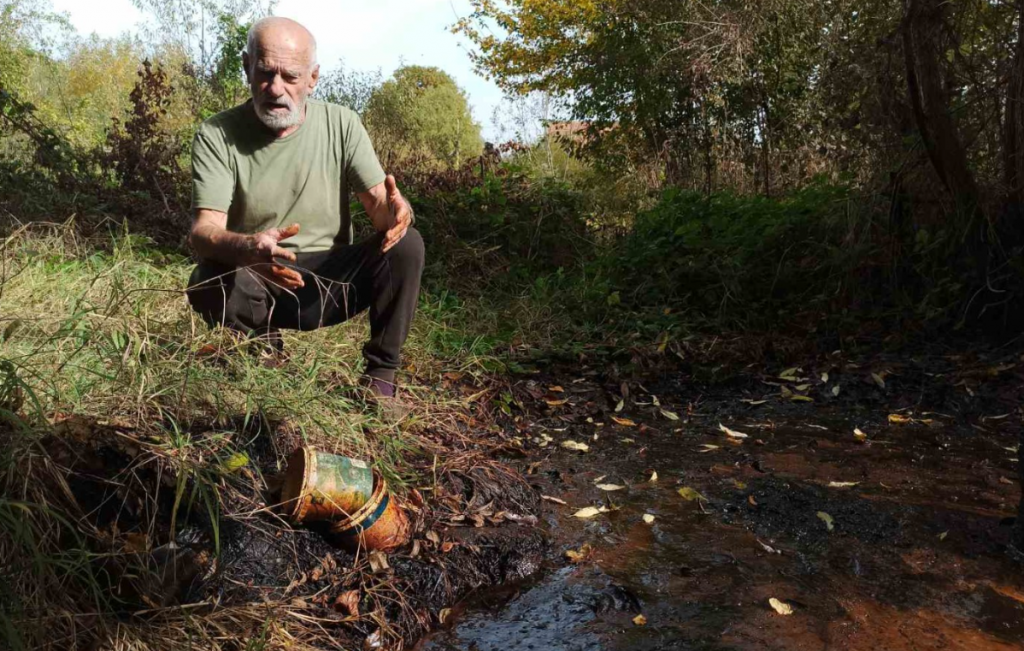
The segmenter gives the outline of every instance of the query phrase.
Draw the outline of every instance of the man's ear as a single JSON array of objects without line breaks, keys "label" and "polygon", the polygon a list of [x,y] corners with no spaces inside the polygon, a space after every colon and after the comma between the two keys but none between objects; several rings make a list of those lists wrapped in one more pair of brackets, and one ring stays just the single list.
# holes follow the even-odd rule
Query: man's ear
[{"label": "man's ear", "polygon": [[250,72],[250,62],[248,52],[244,51],[242,53],[242,63],[245,76],[248,83],[251,83]]},{"label": "man's ear", "polygon": [[318,63],[311,72],[311,81],[309,87],[310,93],[314,90],[318,81],[320,67]]}]

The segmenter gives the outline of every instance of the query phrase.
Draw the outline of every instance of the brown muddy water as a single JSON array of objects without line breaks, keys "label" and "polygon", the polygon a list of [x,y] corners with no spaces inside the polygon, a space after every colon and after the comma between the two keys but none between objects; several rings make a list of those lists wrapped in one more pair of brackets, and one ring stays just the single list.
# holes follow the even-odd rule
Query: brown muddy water
[{"label": "brown muddy water", "polygon": [[[418,649],[437,651],[728,649],[845,650],[1024,649],[1024,566],[1008,558],[1007,547],[1019,496],[1016,446],[1020,429],[1021,377],[1014,366],[985,359],[942,358],[919,361],[818,362],[787,374],[781,368],[747,375],[720,386],[700,386],[684,373],[667,379],[623,377],[615,369],[594,364],[534,376],[512,387],[523,410],[512,426],[531,453],[523,467],[540,493],[566,502],[545,501],[544,519],[553,543],[545,570],[527,582],[477,594],[457,607],[453,625],[421,643]],[[588,505],[610,510],[585,520],[572,514]],[[567,451],[560,446],[566,439],[589,445],[588,452]],[[791,606],[792,614],[777,614],[769,599]],[[718,425],[749,435],[742,439],[727,436]],[[688,488],[702,495],[689,502],[679,491]],[[572,562],[566,551],[583,554]]]}]

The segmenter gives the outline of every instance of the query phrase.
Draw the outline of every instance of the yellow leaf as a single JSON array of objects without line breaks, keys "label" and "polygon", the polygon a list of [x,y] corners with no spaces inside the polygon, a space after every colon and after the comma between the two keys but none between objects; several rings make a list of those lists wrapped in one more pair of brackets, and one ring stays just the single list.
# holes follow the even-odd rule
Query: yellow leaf
[{"label": "yellow leaf", "polygon": [[562,448],[575,451],[586,452],[589,450],[589,446],[587,444],[578,442],[571,440],[566,440],[561,443]]},{"label": "yellow leaf", "polygon": [[556,406],[560,406],[566,404],[568,401],[568,399],[557,400],[545,399],[546,404],[553,407]]},{"label": "yellow leaf", "polygon": [[857,441],[862,442],[867,441],[867,435],[863,431],[856,427],[854,431],[854,436]]},{"label": "yellow leaf", "polygon": [[806,384],[801,384],[794,387],[796,391],[805,391],[809,389],[811,385],[804,383]]},{"label": "yellow leaf", "polygon": [[817,512],[817,517],[822,520],[825,524],[829,532],[833,531],[834,527],[834,521],[832,517],[827,513],[822,511]]},{"label": "yellow leaf", "polygon": [[585,519],[592,518],[599,514],[608,512],[608,508],[603,506],[601,507],[586,507],[577,511],[573,516],[578,518]]},{"label": "yellow leaf", "polygon": [[222,464],[222,468],[225,472],[232,473],[244,467],[249,463],[249,457],[244,453],[240,452],[232,455]]},{"label": "yellow leaf", "polygon": [[833,488],[844,488],[856,486],[860,483],[858,482],[843,482],[831,481],[828,485],[828,487]]},{"label": "yellow leaf", "polygon": [[892,424],[908,424],[913,422],[913,419],[904,415],[900,414],[893,413],[888,415],[888,422]]},{"label": "yellow leaf", "polygon": [[871,373],[871,376],[874,381],[881,389],[885,389],[885,382],[883,376],[877,373]]},{"label": "yellow leaf", "polygon": [[688,501],[697,501],[695,500],[707,501],[707,498],[697,491],[690,487],[684,487],[677,490],[679,495]]},{"label": "yellow leaf", "polygon": [[833,396],[837,397],[840,393],[841,389],[840,385],[836,384],[832,389],[832,392]]},{"label": "yellow leaf", "polygon": [[813,398],[807,396],[801,395],[793,395],[789,397],[791,401],[800,402],[813,402]]},{"label": "yellow leaf", "polygon": [[732,438],[741,439],[745,439],[749,437],[749,435],[726,427],[720,423],[720,430],[728,436]]},{"label": "yellow leaf", "polygon": [[671,421],[678,421],[679,417],[676,413],[663,409],[662,408],[661,413],[665,418]]},{"label": "yellow leaf", "polygon": [[642,626],[646,625],[647,621],[646,617],[642,613],[633,618],[633,623],[637,626]]},{"label": "yellow leaf", "polygon": [[652,471],[652,473],[648,481],[653,483],[658,481],[658,474],[656,471]]},{"label": "yellow leaf", "polygon": [[649,525],[654,523],[655,519],[656,519],[654,515],[650,514],[645,514],[641,517],[643,517],[644,524],[645,523]]},{"label": "yellow leaf", "polygon": [[768,600],[770,605],[779,615],[793,615],[793,608],[789,605],[773,597]]},{"label": "yellow leaf", "polygon": [[621,412],[624,408],[625,402],[624,404],[624,399],[620,399],[616,405],[614,411],[617,413]]},{"label": "yellow leaf", "polygon": [[789,380],[791,381],[796,379],[796,374],[800,369],[796,367],[784,370],[779,376],[780,379]]},{"label": "yellow leaf", "polygon": [[627,418],[623,418],[612,416],[611,419],[618,424],[622,426],[631,427],[637,426],[635,422]]},{"label": "yellow leaf", "polygon": [[610,491],[608,492],[622,490],[626,488],[625,486],[613,484],[597,484],[597,488],[604,491]]},{"label": "yellow leaf", "polygon": [[548,390],[553,393],[564,393],[564,388],[558,385],[553,385],[555,386],[550,386]]},{"label": "yellow leaf", "polygon": [[578,551],[570,549],[565,552],[565,555],[568,560],[573,563],[580,563],[586,560],[591,555],[593,550],[590,544],[586,542]]}]

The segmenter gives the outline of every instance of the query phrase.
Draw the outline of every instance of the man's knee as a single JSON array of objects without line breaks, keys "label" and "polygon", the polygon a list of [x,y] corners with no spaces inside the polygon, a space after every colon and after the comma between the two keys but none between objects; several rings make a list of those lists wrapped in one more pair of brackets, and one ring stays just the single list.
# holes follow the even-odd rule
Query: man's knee
[{"label": "man's knee", "polygon": [[416,228],[410,227],[403,238],[389,251],[393,267],[412,273],[421,274],[425,259],[425,249],[423,239]]}]

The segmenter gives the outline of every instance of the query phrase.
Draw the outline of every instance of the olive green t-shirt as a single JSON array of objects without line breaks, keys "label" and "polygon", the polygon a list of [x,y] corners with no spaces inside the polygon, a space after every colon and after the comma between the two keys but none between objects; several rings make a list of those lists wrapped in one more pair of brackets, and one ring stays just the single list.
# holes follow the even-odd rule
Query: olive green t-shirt
[{"label": "olive green t-shirt", "polygon": [[307,104],[305,121],[294,133],[279,139],[260,122],[249,102],[217,114],[203,123],[195,136],[192,155],[193,211],[202,208],[228,213],[228,231],[250,234],[270,228],[300,223],[300,234],[281,242],[283,247],[303,252],[325,251],[336,245],[352,243],[352,228],[349,208],[350,192],[361,193],[385,181],[385,175],[359,117],[348,108],[310,99]]}]

